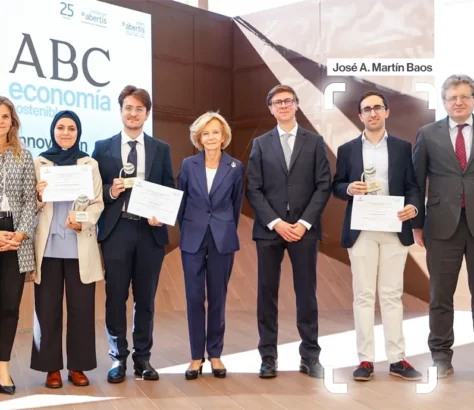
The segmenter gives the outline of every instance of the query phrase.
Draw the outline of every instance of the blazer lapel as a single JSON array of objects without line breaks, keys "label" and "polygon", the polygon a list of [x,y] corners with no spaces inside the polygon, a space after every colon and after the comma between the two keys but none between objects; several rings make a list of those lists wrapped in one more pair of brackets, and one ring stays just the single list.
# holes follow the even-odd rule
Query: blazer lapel
[{"label": "blazer lapel", "polygon": [[230,156],[224,152],[222,152],[222,156],[214,179],[211,188],[209,195],[209,197],[213,197],[212,196],[215,192],[228,173],[230,171],[231,167],[230,165],[232,161]]},{"label": "blazer lapel", "polygon": [[147,136],[149,135],[144,134],[145,156],[145,180],[149,181],[149,178],[151,171],[155,155],[156,155],[157,150],[157,146],[154,144],[153,137]]},{"label": "blazer lapel", "polygon": [[[473,120],[473,125],[471,128],[471,148],[469,158],[465,169],[464,171],[465,173],[472,164],[474,160],[474,122]],[[473,117],[474,119],[474,116]]]},{"label": "blazer lapel", "polygon": [[454,165],[458,171],[462,173],[461,167],[453,146],[452,144],[449,127],[449,117],[448,117],[439,124],[439,138],[442,146],[447,152],[452,161],[454,161]]},{"label": "blazer lapel", "polygon": [[271,139],[270,137],[272,147],[275,153],[276,158],[282,167],[285,173],[288,173],[288,170],[284,156],[283,150],[277,128],[276,127],[272,130],[271,135]]},{"label": "blazer lapel", "polygon": [[111,143],[110,149],[113,157],[119,170],[123,169],[123,163],[121,153],[121,135],[119,132],[119,134],[112,138]]},{"label": "blazer lapel", "polygon": [[397,160],[398,151],[396,148],[395,144],[395,140],[389,135],[388,134],[387,140],[388,162],[388,184],[389,194],[394,191],[391,189],[392,185],[393,176],[396,174],[396,170],[392,167],[397,163],[396,158]]},{"label": "blazer lapel", "polygon": [[41,166],[54,166],[54,163],[52,161],[48,160],[45,158],[40,156],[39,159],[40,157]]},{"label": "blazer lapel", "polygon": [[359,136],[354,142],[353,164],[354,164],[355,179],[356,181],[360,181],[362,174],[364,171],[363,157],[362,148],[362,136]]},{"label": "blazer lapel", "polygon": [[307,139],[307,137],[305,131],[299,126],[298,125],[298,130],[295,139],[294,147],[293,148],[290,163],[289,172],[291,172],[291,170],[297,158],[300,153],[303,146]]},{"label": "blazer lapel", "polygon": [[205,167],[205,163],[204,152],[202,151],[194,157],[193,163],[194,163],[193,171],[196,177],[204,198],[210,203],[208,191],[206,174]]}]

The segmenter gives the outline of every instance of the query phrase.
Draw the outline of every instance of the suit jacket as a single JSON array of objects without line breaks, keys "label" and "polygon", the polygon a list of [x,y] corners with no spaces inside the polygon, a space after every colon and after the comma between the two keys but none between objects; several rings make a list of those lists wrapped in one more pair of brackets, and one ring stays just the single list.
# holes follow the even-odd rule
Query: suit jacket
[{"label": "suit jacket", "polygon": [[181,250],[190,253],[196,253],[199,249],[209,226],[218,251],[221,255],[239,250],[239,241],[237,231],[243,200],[243,187],[244,167],[240,161],[223,152],[220,162],[209,193],[207,185],[205,166],[205,156],[203,151],[198,154],[184,159],[178,175],[178,188],[184,192],[178,218],[181,232],[180,245]]},{"label": "suit jacket", "polygon": [[[295,223],[301,219],[311,224],[311,229],[305,233],[304,239],[321,239],[321,216],[331,193],[331,181],[330,168],[323,137],[298,126],[298,129],[292,154],[289,169],[287,167],[277,128],[259,137],[254,140],[248,163],[246,195],[249,202],[255,212],[253,231],[253,239],[275,239],[278,235],[276,231],[268,229],[267,225],[278,218],[291,223]],[[287,210],[289,205],[289,214],[287,219]]]},{"label": "suit jacket", "polygon": [[[460,219],[463,190],[465,194],[465,211],[471,235],[474,235],[474,152],[472,148],[466,168],[462,171],[450,138],[448,116],[444,119],[424,126],[419,129],[414,150],[413,158],[415,173],[420,190],[421,211],[413,221],[413,228],[424,228],[424,236],[442,240],[450,238],[454,234]],[[428,196],[426,204],[426,217],[425,214],[425,205],[426,181],[427,177],[429,181]]]},{"label": "suit jacket", "polygon": [[[84,211],[88,213],[89,221],[82,223],[82,230],[77,233],[77,241],[79,261],[79,270],[82,283],[90,283],[102,280],[104,276],[99,247],[97,241],[97,223],[104,208],[102,186],[102,182],[99,171],[97,162],[88,156],[77,160],[77,165],[92,165],[94,193],[94,200],[90,201]],[[41,202],[37,201],[38,217],[38,222],[35,234],[35,246],[36,268],[35,283],[41,284],[41,269],[44,252],[46,248],[53,216],[53,202]],[[54,163],[40,156],[34,160],[36,176],[39,181],[40,178],[40,167],[54,166]]]},{"label": "suit jacket", "polygon": [[[2,171],[6,171],[5,189],[12,215],[14,230],[22,232],[29,236],[23,241],[17,252],[20,273],[34,271],[35,267],[35,261],[32,237],[36,212],[36,181],[32,156],[30,152],[26,149],[22,147],[20,160],[16,160],[11,149],[7,150],[4,155],[5,164]],[[3,186],[3,177],[0,182]],[[0,201],[3,199],[0,194]]]},{"label": "suit jacket", "polygon": [[[99,221],[99,233],[98,238],[99,242],[105,240],[112,231],[120,217],[125,199],[123,192],[115,201],[110,195],[110,189],[113,183],[113,179],[119,177],[119,173],[123,166],[121,152],[121,132],[111,138],[96,142],[95,148],[92,156],[98,163],[103,183],[103,195],[105,208]],[[170,152],[169,144],[144,134],[145,156],[145,180],[154,183],[170,187],[175,188]],[[161,246],[168,244],[168,232],[165,224],[160,227],[151,227],[153,235],[157,244]]]},{"label": "suit jacket", "polygon": [[[350,229],[353,203],[353,197],[347,193],[348,185],[355,181],[359,181],[364,170],[362,147],[362,135],[342,145],[338,148],[336,171],[333,182],[333,193],[335,197],[348,201],[345,214],[342,237],[342,248],[352,248],[361,231]],[[388,185],[389,195],[405,197],[405,205],[410,204],[415,206],[419,212],[423,211],[419,199],[419,192],[414,173],[412,159],[412,147],[410,142],[388,135],[387,140],[388,162]],[[408,246],[414,243],[411,222],[406,220],[402,225],[402,232],[398,233],[398,237],[403,245]]]}]

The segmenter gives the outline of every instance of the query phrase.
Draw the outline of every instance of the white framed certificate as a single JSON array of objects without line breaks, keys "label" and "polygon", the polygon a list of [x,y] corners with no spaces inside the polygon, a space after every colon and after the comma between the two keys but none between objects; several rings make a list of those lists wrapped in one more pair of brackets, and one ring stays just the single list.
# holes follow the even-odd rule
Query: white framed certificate
[{"label": "white framed certificate", "polygon": [[399,220],[397,213],[403,209],[405,200],[404,196],[372,195],[355,195],[353,199],[352,215],[351,220],[351,230],[377,231],[388,232],[402,232],[402,221]]},{"label": "white framed certificate", "polygon": [[158,221],[168,225],[175,226],[177,215],[180,207],[183,195],[183,191],[171,188],[161,185],[142,180],[137,179],[134,183],[131,194],[127,212],[149,219],[155,217]]},{"label": "white framed certificate", "polygon": [[90,200],[94,200],[93,175],[91,165],[75,165],[71,166],[48,166],[40,168],[40,180],[47,182],[47,186],[43,192],[42,198],[44,202],[75,201],[79,196],[84,195]]}]

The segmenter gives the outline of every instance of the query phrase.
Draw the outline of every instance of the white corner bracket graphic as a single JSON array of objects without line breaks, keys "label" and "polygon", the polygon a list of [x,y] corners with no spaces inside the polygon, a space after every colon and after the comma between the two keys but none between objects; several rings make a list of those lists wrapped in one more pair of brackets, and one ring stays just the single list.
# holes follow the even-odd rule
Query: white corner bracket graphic
[{"label": "white corner bracket graphic", "polygon": [[436,109],[437,107],[437,91],[435,86],[431,84],[422,82],[419,82],[415,83],[415,91],[418,92],[427,92],[428,94],[428,108],[431,109]]},{"label": "white corner bracket graphic", "polygon": [[434,391],[436,387],[438,382],[437,367],[435,366],[430,366],[428,369],[428,382],[426,383],[417,383],[416,386],[416,393],[419,394],[426,394],[430,393]]},{"label": "white corner bracket graphic", "polygon": [[334,93],[337,92],[345,92],[346,90],[346,84],[344,83],[331,83],[326,87],[324,91],[323,102],[323,109],[333,109],[334,107]]},{"label": "white corner bracket graphic", "polygon": [[324,385],[326,389],[327,390],[331,393],[336,394],[347,394],[348,390],[348,386],[347,383],[334,383],[334,369],[331,367],[325,367],[324,370]]}]

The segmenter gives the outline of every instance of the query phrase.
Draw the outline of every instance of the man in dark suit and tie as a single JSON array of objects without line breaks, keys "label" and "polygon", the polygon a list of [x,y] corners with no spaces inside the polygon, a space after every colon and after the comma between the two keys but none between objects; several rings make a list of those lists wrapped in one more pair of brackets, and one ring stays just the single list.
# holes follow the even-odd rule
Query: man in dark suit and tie
[{"label": "man in dark suit and tie", "polygon": [[132,357],[134,362],[135,375],[139,376],[146,380],[158,380],[159,376],[150,363],[151,350],[153,342],[154,300],[158,284],[158,280],[165,252],[164,247],[168,242],[167,228],[154,217],[148,220],[127,212],[132,188],[124,187],[124,179],[119,177],[125,164],[132,163],[134,170],[133,174],[120,176],[133,177],[173,188],[175,187],[169,145],[143,133],[143,127],[151,112],[151,99],[147,91],[133,86],[126,86],[118,98],[124,127],[122,132],[108,139],[97,142],[92,156],[98,162],[103,184],[103,191],[105,208],[100,218],[98,239],[101,245],[105,268],[106,292],[106,326],[110,347],[109,354],[114,363],[107,376],[110,383],[119,383],[124,381],[126,370],[126,361],[129,354],[127,338],[126,306],[131,282],[134,300],[133,347]]},{"label": "man in dark suit and tie", "polygon": [[428,343],[440,379],[454,372],[451,362],[453,353],[451,348],[454,342],[453,322],[454,318],[453,299],[463,258],[466,257],[469,286],[472,295],[474,286],[474,159],[472,138],[474,99],[474,81],[466,75],[452,75],[446,79],[442,87],[441,94],[448,117],[421,127],[418,133],[413,156],[415,173],[421,192],[421,204],[425,205],[426,181],[429,180],[428,196],[426,204],[426,213],[423,205],[413,223],[415,240],[419,246],[426,246],[427,265],[430,277],[430,332]]},{"label": "man in dark suit and tie", "polygon": [[297,124],[295,115],[298,108],[298,99],[294,90],[287,85],[277,85],[267,95],[267,104],[278,125],[271,131],[255,139],[248,163],[246,196],[255,213],[252,239],[256,240],[258,263],[258,293],[257,310],[259,337],[259,351],[262,358],[260,377],[265,378],[275,377],[277,368],[278,308],[278,296],[282,259],[287,248],[292,265],[297,308],[297,327],[302,340],[299,351],[301,356],[300,371],[314,377],[323,378],[323,369],[319,361],[320,349],[318,342],[318,312],[316,296],[316,266],[318,242],[321,238],[321,216],[329,198],[331,190],[331,176],[324,141],[321,136],[304,129]]},{"label": "man in dark suit and tie", "polygon": [[[390,364],[389,370],[390,374],[408,380],[421,380],[421,375],[405,359],[405,345],[402,327],[403,319],[403,306],[401,298],[403,294],[403,279],[408,250],[408,246],[414,243],[410,219],[414,217],[419,207],[419,192],[414,173],[411,155],[411,143],[387,134],[384,124],[390,113],[386,97],[378,92],[370,91],[361,96],[358,103],[359,118],[365,127],[362,135],[340,146],[338,150],[336,172],[333,183],[333,193],[337,198],[347,201],[342,238],[342,247],[348,248],[353,279],[355,329],[357,338],[357,349],[360,363],[353,374],[354,380],[365,381],[371,380],[374,370],[375,349],[374,340],[374,322],[376,293],[378,292],[384,330],[386,355]],[[405,206],[397,215],[402,224],[401,232],[391,232],[372,229],[363,230],[351,229],[354,195],[364,195],[368,193],[368,183],[360,180],[364,173],[370,174],[370,170],[375,170],[375,177],[372,182],[379,182],[378,190],[370,193],[380,195],[401,196],[405,198]]]}]

